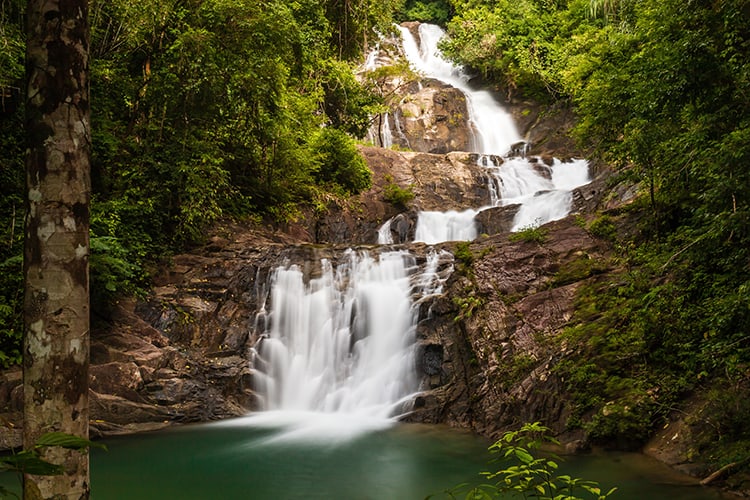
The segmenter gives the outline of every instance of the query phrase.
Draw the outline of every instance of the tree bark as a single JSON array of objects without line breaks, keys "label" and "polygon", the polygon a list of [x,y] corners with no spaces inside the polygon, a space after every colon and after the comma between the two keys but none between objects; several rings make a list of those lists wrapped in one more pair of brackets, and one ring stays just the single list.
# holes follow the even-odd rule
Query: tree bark
[{"label": "tree bark", "polygon": [[[28,0],[26,133],[28,142],[27,166],[26,234],[24,258],[25,287],[24,318],[25,323],[23,360],[24,380],[24,446],[28,448],[45,432],[60,431],[88,438],[89,281],[90,123],[89,94],[89,33],[87,0]],[[90,496],[88,453],[53,447],[44,452],[44,459],[64,466],[65,472],[60,476],[24,476],[24,498],[84,499]]]}]

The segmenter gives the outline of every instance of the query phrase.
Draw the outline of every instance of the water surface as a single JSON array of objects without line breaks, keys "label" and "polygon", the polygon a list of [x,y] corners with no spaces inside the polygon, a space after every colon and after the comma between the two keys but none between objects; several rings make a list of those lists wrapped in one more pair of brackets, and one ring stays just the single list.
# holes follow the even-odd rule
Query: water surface
[{"label": "water surface", "polygon": [[[215,424],[190,426],[163,432],[108,439],[109,452],[93,451],[92,462],[93,499],[264,499],[394,500],[421,499],[461,483],[479,480],[478,472],[487,469],[487,441],[467,433],[436,426],[405,424],[385,428],[375,424],[369,427],[357,421],[350,425],[338,417],[327,422],[323,419],[311,426],[296,426],[289,420],[282,429],[272,423],[273,413],[262,419],[241,419]],[[676,474],[661,464],[637,454],[610,454],[567,458],[562,468],[571,475],[598,480],[605,489],[618,485],[615,499],[667,499],[700,500],[721,498],[715,491],[697,486],[694,481]],[[443,494],[434,498],[449,498]]]}]

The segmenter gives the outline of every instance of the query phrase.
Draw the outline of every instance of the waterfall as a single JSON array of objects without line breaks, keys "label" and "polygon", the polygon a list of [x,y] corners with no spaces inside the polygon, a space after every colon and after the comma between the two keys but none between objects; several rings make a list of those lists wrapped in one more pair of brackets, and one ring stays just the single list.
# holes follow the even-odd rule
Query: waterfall
[{"label": "waterfall", "polygon": [[436,79],[459,89],[466,95],[470,129],[474,130],[478,136],[476,141],[478,152],[492,154],[505,154],[509,152],[512,145],[522,140],[517,131],[511,115],[497,102],[490,92],[472,89],[469,85],[469,77],[461,67],[457,66],[443,58],[438,48],[438,43],[445,35],[444,31],[438,26],[424,23],[419,25],[419,44],[415,39],[410,30],[402,26],[399,27],[402,35],[404,52],[411,66],[428,77]]},{"label": "waterfall", "polygon": [[439,292],[443,279],[437,271],[438,262],[445,254],[429,256],[422,271],[417,265],[415,257],[404,251],[382,253],[376,258],[365,252],[347,250],[343,261],[334,267],[329,260],[322,259],[320,276],[306,282],[303,272],[298,265],[280,266],[272,275],[268,309],[265,331],[256,350],[257,384],[265,397],[265,410],[354,415],[381,420],[394,417],[408,409],[409,398],[418,390],[414,357],[416,324],[419,319],[419,302]]},{"label": "waterfall", "polygon": [[[421,314],[429,314],[430,299],[442,291],[442,286],[453,268],[452,254],[434,251],[418,264],[418,259],[406,251],[382,251],[378,254],[350,249],[335,263],[325,258],[310,265],[283,265],[273,271],[268,284],[261,285],[255,327],[261,336],[253,352],[254,382],[270,423],[293,422],[294,426],[314,424],[314,436],[338,437],[347,434],[344,429],[366,430],[375,420],[379,426],[408,411],[414,395],[418,389],[415,334]],[[436,48],[443,31],[434,26],[420,25],[421,46],[417,45],[409,30],[402,29],[405,53],[418,70],[455,86],[466,94],[470,122],[481,163],[487,170],[493,205],[521,203],[515,226],[564,216],[569,209],[571,188],[588,180],[587,163],[582,160],[570,164],[556,161],[550,166],[523,158],[500,158],[520,139],[509,114],[498,105],[489,93],[472,90],[462,70],[442,58]],[[415,230],[415,240],[432,244],[449,240],[471,240],[477,236],[473,220],[479,209],[469,208],[461,212],[420,212]],[[399,241],[406,239],[412,223],[398,215],[379,228],[379,242],[393,244],[392,225],[398,229]],[[398,135],[401,131],[397,113],[385,114],[379,142],[388,147],[392,142],[392,127]],[[375,56],[370,56],[366,65],[376,65]],[[321,415],[328,419],[321,433]],[[308,268],[318,266],[313,274]]]},{"label": "waterfall", "polygon": [[[469,116],[468,125],[476,134],[477,151],[480,155],[479,165],[488,169],[488,186],[491,196],[491,206],[518,204],[522,205],[514,218],[513,231],[563,218],[569,213],[572,201],[571,190],[589,182],[588,164],[584,159],[565,162],[555,160],[547,178],[536,169],[541,162],[523,157],[501,158],[511,152],[511,146],[522,141],[511,117],[489,92],[471,88],[464,70],[443,58],[438,48],[438,43],[445,34],[439,26],[425,24],[419,24],[419,44],[409,29],[400,27],[405,55],[413,68],[428,77],[437,79],[460,90],[465,94]],[[470,209],[463,212],[420,212],[418,219],[415,241],[431,244],[451,240],[470,240],[476,238],[473,217],[486,206],[475,210]]]},{"label": "waterfall", "polygon": [[390,218],[383,224],[382,224],[378,230],[378,244],[384,245],[387,244],[393,244],[394,242],[391,233],[391,224],[394,218]]},{"label": "waterfall", "polygon": [[584,160],[573,160],[565,163],[555,159],[551,167],[542,164],[542,168],[547,170],[548,177],[531,167],[527,158],[511,158],[505,160],[501,168],[495,167],[490,169],[499,184],[501,196],[499,201],[502,205],[521,204],[520,208],[514,219],[512,231],[516,231],[565,217],[569,213],[572,200],[571,189],[589,183],[588,162]]},{"label": "waterfall", "polygon": [[474,222],[474,218],[478,211],[471,208],[461,212],[453,211],[442,212],[432,211],[426,211],[420,212],[417,222],[414,241],[432,244],[448,241],[472,240],[476,238],[476,228]]},{"label": "waterfall", "polygon": [[387,149],[392,147],[393,143],[393,139],[390,126],[389,117],[389,113],[384,113],[383,118],[381,133],[381,146]]}]

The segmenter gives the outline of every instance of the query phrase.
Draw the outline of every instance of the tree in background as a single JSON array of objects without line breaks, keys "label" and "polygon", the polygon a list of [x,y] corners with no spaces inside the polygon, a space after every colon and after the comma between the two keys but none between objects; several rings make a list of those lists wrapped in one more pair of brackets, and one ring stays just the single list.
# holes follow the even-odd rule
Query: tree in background
[{"label": "tree in background", "polygon": [[[26,133],[28,146],[27,163],[26,236],[24,266],[25,279],[23,368],[24,374],[24,446],[30,450],[42,435],[51,432],[64,432],[83,438],[88,438],[89,284],[88,260],[89,241],[90,163],[89,48],[88,4],[86,0],[28,0]],[[26,474],[24,480],[24,498],[90,498],[88,452],[54,447],[44,451],[42,458],[63,466],[65,472],[58,476],[38,476]]]}]

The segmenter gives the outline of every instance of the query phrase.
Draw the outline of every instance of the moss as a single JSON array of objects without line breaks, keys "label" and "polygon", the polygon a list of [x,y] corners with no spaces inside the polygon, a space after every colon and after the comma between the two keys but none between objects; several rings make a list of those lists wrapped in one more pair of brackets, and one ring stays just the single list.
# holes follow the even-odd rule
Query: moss
[{"label": "moss", "polygon": [[519,382],[525,379],[533,370],[538,365],[538,360],[534,357],[530,355],[522,353],[515,354],[508,356],[503,356],[503,353],[497,353],[498,359],[504,361],[499,365],[500,369],[496,372],[495,379],[498,385],[505,390],[507,390]]},{"label": "moss", "polygon": [[589,223],[587,230],[591,235],[605,240],[612,241],[616,240],[617,229],[612,218],[606,214]]},{"label": "moss", "polygon": [[415,195],[411,186],[403,188],[396,184],[391,176],[386,176],[385,180],[388,182],[383,189],[383,196],[384,200],[394,205],[406,208],[409,202],[410,202],[414,199]]},{"label": "moss", "polygon": [[475,311],[486,303],[486,299],[476,293],[476,290],[472,287],[468,287],[464,289],[464,295],[459,297],[453,297],[452,302],[458,309],[458,314],[454,317],[454,321],[460,321],[466,319],[471,318]]},{"label": "moss", "polygon": [[528,226],[516,232],[510,234],[509,239],[513,242],[534,242],[542,245],[547,239],[548,235],[548,230],[544,228],[536,226]]},{"label": "moss", "polygon": [[584,280],[592,276],[605,272],[608,268],[606,263],[593,258],[587,254],[583,254],[578,258],[562,265],[552,279],[550,285],[553,288],[559,287]]}]

